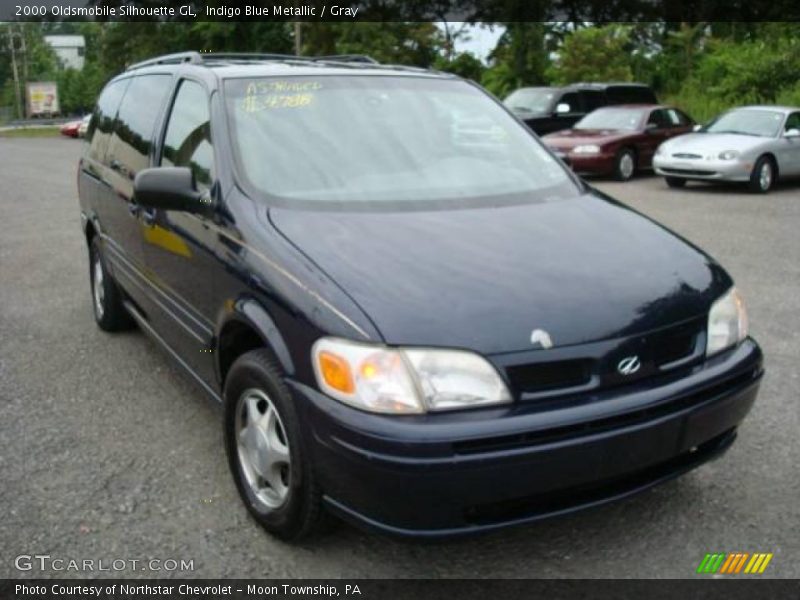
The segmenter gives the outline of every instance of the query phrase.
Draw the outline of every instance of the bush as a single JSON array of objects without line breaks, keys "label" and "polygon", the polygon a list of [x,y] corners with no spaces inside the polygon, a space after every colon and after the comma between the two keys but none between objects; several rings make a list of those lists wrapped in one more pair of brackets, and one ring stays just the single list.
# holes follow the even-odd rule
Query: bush
[{"label": "bush", "polygon": [[798,83],[793,86],[785,88],[778,93],[776,97],[776,103],[780,105],[785,105],[789,106],[800,107],[800,83]]},{"label": "bush", "polygon": [[793,37],[779,37],[768,41],[754,40],[739,42],[731,40],[712,40],[697,64],[678,92],[665,99],[684,109],[699,122],[706,121],[723,111],[737,106],[766,103],[800,104],[800,86],[797,82],[797,74],[800,69],[800,43]]}]

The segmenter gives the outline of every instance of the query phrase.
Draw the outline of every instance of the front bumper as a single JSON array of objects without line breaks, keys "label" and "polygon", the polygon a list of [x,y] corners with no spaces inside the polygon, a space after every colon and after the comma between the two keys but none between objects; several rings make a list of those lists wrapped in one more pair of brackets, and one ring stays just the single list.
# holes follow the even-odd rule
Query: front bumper
[{"label": "front bumper", "polygon": [[568,151],[552,148],[553,152],[568,164],[576,174],[603,175],[613,173],[615,166],[615,155],[599,153],[597,154],[580,154]]},{"label": "front bumper", "polygon": [[681,379],[656,387],[618,388],[602,398],[594,397],[557,410],[542,410],[533,403],[518,402],[509,407],[405,417],[374,416],[348,407],[300,384],[289,381],[307,427],[308,444],[328,508],[356,524],[396,535],[431,537],[466,534],[528,522],[608,502],[629,495],[679,475],[724,452],[733,441],[737,427],[753,405],[763,372],[761,350],[750,338],[735,349],[714,358]]},{"label": "front bumper", "polygon": [[687,179],[698,180],[741,182],[749,181],[753,166],[752,162],[736,160],[727,161],[700,159],[679,159],[672,157],[655,156],[653,162],[654,170],[658,175],[676,177]]}]

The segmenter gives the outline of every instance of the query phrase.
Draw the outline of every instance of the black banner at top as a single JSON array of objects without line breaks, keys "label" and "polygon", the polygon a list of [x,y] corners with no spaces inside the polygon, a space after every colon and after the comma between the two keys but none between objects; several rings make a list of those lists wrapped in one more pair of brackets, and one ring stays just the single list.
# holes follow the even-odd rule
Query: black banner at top
[{"label": "black banner at top", "polygon": [[210,0],[202,1],[180,0],[1,0],[0,5],[0,21],[79,20],[118,21],[305,21],[357,22],[402,21],[533,22],[565,21],[598,23],[667,21],[674,22],[800,21],[800,4],[793,0],[489,0],[333,0]]}]

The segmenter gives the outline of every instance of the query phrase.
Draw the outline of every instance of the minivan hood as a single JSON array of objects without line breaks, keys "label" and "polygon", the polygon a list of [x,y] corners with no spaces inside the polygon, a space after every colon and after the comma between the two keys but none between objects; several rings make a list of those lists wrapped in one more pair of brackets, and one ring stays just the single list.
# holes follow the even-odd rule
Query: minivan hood
[{"label": "minivan hood", "polygon": [[643,216],[593,191],[572,199],[511,206],[430,211],[372,212],[313,211],[271,207],[268,215],[282,233],[341,286],[371,318],[388,344],[470,348],[486,355],[532,349],[531,336],[535,328],[547,331],[556,347],[636,334],[703,314],[732,282],[725,272],[704,253]]}]

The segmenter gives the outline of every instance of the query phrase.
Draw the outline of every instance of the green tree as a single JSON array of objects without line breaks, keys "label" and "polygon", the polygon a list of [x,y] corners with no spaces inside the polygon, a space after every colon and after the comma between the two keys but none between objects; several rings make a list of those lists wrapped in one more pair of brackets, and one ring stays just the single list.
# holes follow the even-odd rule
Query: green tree
[{"label": "green tree", "polygon": [[362,54],[368,55],[382,63],[410,65],[424,67],[430,67],[442,52],[444,41],[444,37],[440,29],[432,22],[362,22],[358,23],[304,23],[302,32],[303,40],[303,53],[307,55]]},{"label": "green tree", "polygon": [[548,71],[549,78],[553,83],[564,84],[581,81],[631,81],[633,77],[631,62],[630,31],[629,27],[617,25],[607,25],[600,27],[590,27],[576,30],[567,36],[558,52],[558,58]]},{"label": "green tree", "polygon": [[467,52],[457,53],[450,61],[444,56],[439,57],[434,63],[433,67],[439,70],[452,73],[469,80],[481,82],[485,67],[481,61],[473,55]]}]

